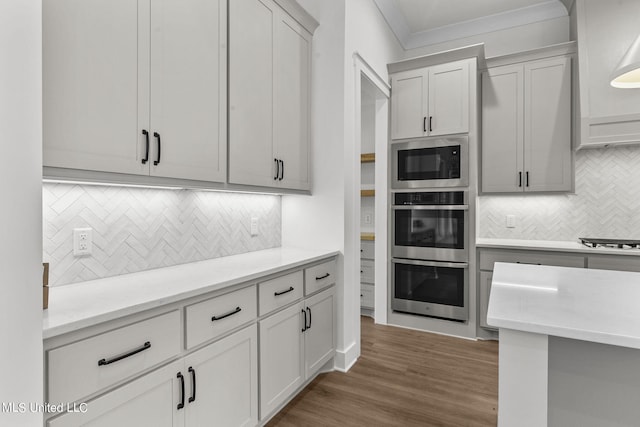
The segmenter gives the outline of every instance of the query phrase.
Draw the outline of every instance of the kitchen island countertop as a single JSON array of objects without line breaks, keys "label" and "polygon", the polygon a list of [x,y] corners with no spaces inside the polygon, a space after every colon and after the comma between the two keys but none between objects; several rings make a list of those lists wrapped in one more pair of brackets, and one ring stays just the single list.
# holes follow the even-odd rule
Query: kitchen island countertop
[{"label": "kitchen island countertop", "polygon": [[640,249],[597,248],[588,247],[577,241],[561,241],[539,240],[506,239],[486,238],[476,238],[476,247],[490,249],[512,249],[542,251],[559,252],[569,252],[586,254],[611,255],[640,256]]}]

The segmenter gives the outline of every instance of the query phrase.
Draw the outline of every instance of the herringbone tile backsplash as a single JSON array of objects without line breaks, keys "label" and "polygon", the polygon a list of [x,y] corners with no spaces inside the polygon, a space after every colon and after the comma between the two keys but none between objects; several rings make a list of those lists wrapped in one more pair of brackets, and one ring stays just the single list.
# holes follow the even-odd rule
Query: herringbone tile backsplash
[{"label": "herringbone tile backsplash", "polygon": [[[276,247],[281,245],[281,196],[214,192],[59,184],[48,184],[43,185],[43,260],[51,262],[50,285],[61,285],[225,256]],[[91,256],[76,258],[73,254],[73,228],[91,227],[93,231],[93,252]],[[250,217],[258,217],[259,235],[250,236]]]},{"label": "herringbone tile backsplash", "polygon": [[[640,147],[631,146],[613,148],[581,150],[576,153],[576,194],[511,196],[481,196],[479,200],[479,236],[489,238],[510,238],[517,239],[574,241],[579,237],[591,237],[640,239]],[[509,213],[517,216],[517,227],[511,229],[505,228],[505,217]]]}]

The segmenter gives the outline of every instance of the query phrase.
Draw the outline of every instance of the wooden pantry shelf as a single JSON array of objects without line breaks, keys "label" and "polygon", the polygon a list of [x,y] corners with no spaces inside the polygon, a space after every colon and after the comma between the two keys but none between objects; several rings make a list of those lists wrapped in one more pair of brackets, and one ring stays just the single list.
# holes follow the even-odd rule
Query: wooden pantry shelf
[{"label": "wooden pantry shelf", "polygon": [[364,197],[374,197],[375,195],[375,190],[371,189],[365,189],[361,190],[361,196]]},{"label": "wooden pantry shelf", "polygon": [[370,241],[374,241],[375,239],[375,235],[374,233],[366,232],[361,232],[361,240]]},{"label": "wooden pantry shelf", "polygon": [[361,154],[361,163],[368,163],[375,162],[375,153],[365,153]]}]

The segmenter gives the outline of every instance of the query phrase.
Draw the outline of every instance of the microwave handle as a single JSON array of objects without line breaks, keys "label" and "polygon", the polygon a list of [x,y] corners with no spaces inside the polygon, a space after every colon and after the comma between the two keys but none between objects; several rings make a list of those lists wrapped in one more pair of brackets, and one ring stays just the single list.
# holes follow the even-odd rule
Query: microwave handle
[{"label": "microwave handle", "polygon": [[391,210],[453,210],[468,210],[468,205],[393,205]]},{"label": "microwave handle", "polygon": [[423,261],[418,260],[398,259],[392,258],[391,262],[395,264],[404,264],[424,266],[433,267],[438,267],[457,268],[464,269],[468,268],[468,263],[448,262]]}]

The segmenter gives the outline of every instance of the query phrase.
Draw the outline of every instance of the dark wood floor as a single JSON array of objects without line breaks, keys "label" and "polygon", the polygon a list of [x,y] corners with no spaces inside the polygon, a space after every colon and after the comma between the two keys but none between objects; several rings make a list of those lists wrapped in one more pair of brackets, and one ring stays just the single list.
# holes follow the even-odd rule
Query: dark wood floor
[{"label": "dark wood floor", "polygon": [[375,325],[370,318],[362,317],[361,357],[347,374],[336,372],[320,375],[268,423],[269,427],[306,426],[497,426],[498,366],[498,344],[492,341],[472,341],[387,326]]}]

